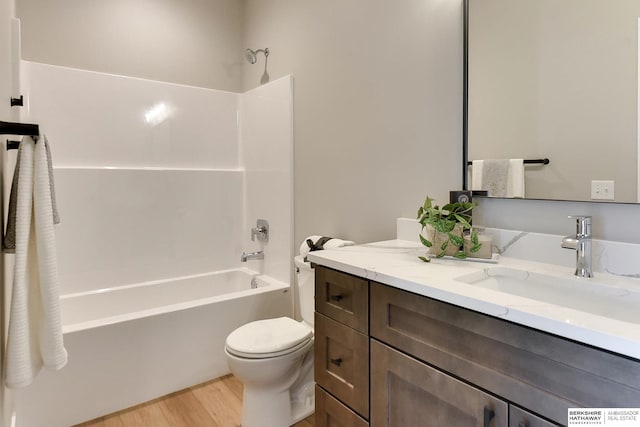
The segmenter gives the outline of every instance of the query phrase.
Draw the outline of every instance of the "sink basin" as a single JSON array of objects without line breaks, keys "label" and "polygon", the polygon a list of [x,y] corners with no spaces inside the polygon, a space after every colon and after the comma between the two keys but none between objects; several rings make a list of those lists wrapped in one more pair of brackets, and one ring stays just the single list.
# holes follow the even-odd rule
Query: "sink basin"
[{"label": "sink basin", "polygon": [[557,277],[524,270],[501,267],[494,267],[457,277],[457,281],[533,300],[547,303],[622,321],[636,324],[640,324],[640,293],[626,289],[605,285],[589,279],[569,278]]}]

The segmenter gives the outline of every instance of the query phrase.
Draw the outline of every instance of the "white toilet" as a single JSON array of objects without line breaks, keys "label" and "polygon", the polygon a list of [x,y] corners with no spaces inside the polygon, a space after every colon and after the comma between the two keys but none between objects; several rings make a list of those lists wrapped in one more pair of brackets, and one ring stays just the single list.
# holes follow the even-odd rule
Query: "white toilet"
[{"label": "white toilet", "polygon": [[314,273],[309,263],[305,263],[301,256],[295,256],[297,293],[303,320],[299,322],[287,317],[262,320],[249,323],[236,329],[227,337],[225,351],[231,372],[242,381],[244,385],[242,427],[284,427],[292,425],[313,413],[314,409],[313,352],[314,280]]}]

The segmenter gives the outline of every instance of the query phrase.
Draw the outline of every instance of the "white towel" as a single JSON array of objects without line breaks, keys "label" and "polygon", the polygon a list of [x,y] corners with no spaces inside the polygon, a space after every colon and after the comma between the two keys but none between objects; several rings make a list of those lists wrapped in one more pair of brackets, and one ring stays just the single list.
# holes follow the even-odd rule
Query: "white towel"
[{"label": "white towel", "polygon": [[18,178],[18,190],[16,212],[16,243],[14,277],[7,343],[6,378],[6,385],[13,388],[26,386],[30,384],[43,366],[48,368],[59,369],[67,363],[67,354],[63,343],[56,259],[55,237],[53,226],[53,212],[49,176],[47,164],[47,152],[44,143],[36,144],[32,138],[24,138],[20,145],[20,168]]},{"label": "white towel", "polygon": [[525,194],[524,167],[523,159],[494,159],[490,160],[474,160],[472,163],[472,177],[471,182],[473,191],[482,190],[488,191],[488,196],[498,197],[523,198]]},{"label": "white towel", "polygon": [[[15,253],[15,232],[17,193],[17,188],[20,165],[20,150],[16,160],[12,182],[9,201],[6,230],[3,240],[3,249],[5,253]],[[54,224],[60,224],[60,219],[56,204],[55,189],[53,177],[53,170],[48,142],[45,135],[42,135],[41,142],[44,142],[47,154],[49,177],[52,205],[53,220]]]},{"label": "white towel", "polygon": [[[355,242],[351,241],[333,238],[330,238],[323,246],[324,249],[328,249],[355,245]],[[308,237],[304,240],[300,246],[300,254],[304,260],[310,251],[310,247],[307,243],[307,240],[311,240],[314,244],[318,242],[323,236],[314,235]]]}]

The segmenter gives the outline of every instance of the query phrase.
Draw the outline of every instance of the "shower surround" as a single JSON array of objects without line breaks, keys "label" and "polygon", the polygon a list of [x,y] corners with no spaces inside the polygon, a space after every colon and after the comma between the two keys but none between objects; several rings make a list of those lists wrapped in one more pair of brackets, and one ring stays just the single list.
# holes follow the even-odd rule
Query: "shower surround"
[{"label": "shower surround", "polygon": [[[56,230],[65,340],[69,354],[69,365],[57,372],[42,372],[33,385],[15,392],[16,426],[65,426],[91,419],[228,373],[223,349],[226,335],[241,324],[261,318],[291,315],[293,187],[292,77],[286,77],[242,94],[238,94],[22,61],[21,74],[27,102],[24,121],[38,123],[49,138],[53,155],[57,197],[62,222]],[[258,218],[268,219],[272,231],[268,244],[250,241],[249,232]],[[239,263],[242,251],[265,250],[265,260]],[[259,277],[257,290],[249,287],[253,276]]]}]

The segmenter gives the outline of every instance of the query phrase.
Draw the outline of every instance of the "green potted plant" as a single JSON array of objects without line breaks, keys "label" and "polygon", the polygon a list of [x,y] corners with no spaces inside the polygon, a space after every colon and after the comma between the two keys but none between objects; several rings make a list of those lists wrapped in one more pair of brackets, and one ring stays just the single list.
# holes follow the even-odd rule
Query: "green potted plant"
[{"label": "green potted plant", "polygon": [[[440,207],[434,204],[434,200],[427,196],[423,205],[418,208],[417,218],[422,226],[420,237],[422,244],[428,248],[427,254],[432,254],[439,258],[448,255],[464,260],[467,256],[464,247],[464,232],[469,229],[471,245],[468,252],[475,253],[481,248],[476,230],[471,230],[471,211],[474,203],[469,202],[465,203],[461,202],[450,203]],[[422,261],[429,262],[429,257],[419,256]]]}]

